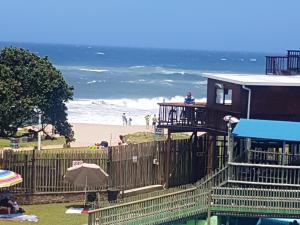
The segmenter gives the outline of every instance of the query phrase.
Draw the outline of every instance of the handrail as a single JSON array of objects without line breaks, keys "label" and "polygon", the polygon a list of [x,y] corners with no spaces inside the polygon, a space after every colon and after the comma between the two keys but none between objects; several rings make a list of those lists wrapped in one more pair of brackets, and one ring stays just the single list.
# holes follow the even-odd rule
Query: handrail
[{"label": "handrail", "polygon": [[211,210],[221,215],[228,215],[232,214],[237,215],[246,214],[255,217],[259,215],[259,217],[274,215],[281,217],[296,216],[294,215],[300,216],[300,192],[296,190],[270,189],[246,188],[235,188],[221,187],[217,187],[213,188],[212,199],[212,203]]},{"label": "handrail", "polygon": [[137,224],[150,224],[161,223],[184,218],[188,213],[196,216],[201,212],[205,213],[207,209],[207,191],[203,189],[195,188],[185,190],[159,196],[136,201],[132,202],[104,208],[96,210],[92,210],[88,212],[89,225],[104,224],[121,224],[133,221]]},{"label": "handrail", "polygon": [[[209,209],[213,213],[220,215],[241,215],[251,213],[251,216],[265,216],[272,215],[281,216],[292,215],[290,216],[300,215],[300,194],[299,190],[276,189],[259,188],[229,187],[220,186],[225,180],[230,182],[232,178],[240,173],[234,167],[248,167],[262,169],[262,168],[273,169],[272,165],[258,165],[247,163],[230,163],[220,170],[215,172],[213,175],[204,177],[195,187],[162,195],[134,201],[104,208],[89,211],[89,225],[103,224],[128,223],[131,221],[136,224],[154,224],[170,222],[176,220],[208,213]],[[279,166],[275,168],[276,170],[289,169],[300,169],[300,167],[290,166]],[[257,184],[257,182],[245,181],[246,185],[253,184]],[[233,180],[233,182],[244,182],[237,180]],[[296,186],[290,183],[289,187]],[[282,183],[274,184],[280,186]],[[267,182],[266,184],[272,184]]]},{"label": "handrail", "polygon": [[300,166],[296,166],[282,165],[275,165],[263,164],[259,164],[243,163],[239,163],[231,162],[227,164],[230,164],[228,165],[236,166],[253,167],[261,167],[272,168],[289,169],[300,169]]},{"label": "handrail", "polygon": [[127,206],[144,202],[152,200],[159,199],[163,197],[166,197],[178,194],[185,193],[191,191],[193,191],[197,189],[195,186],[194,188],[190,188],[185,190],[174,192],[162,195],[148,198],[134,201],[126,203],[124,203],[116,205],[110,206],[103,208],[91,210],[88,211],[88,213],[93,213],[102,211],[107,210],[114,208],[122,207]]},{"label": "handrail", "polygon": [[211,175],[207,175],[200,180],[201,181],[196,182],[196,185],[199,186],[203,186],[210,182],[210,181],[214,180],[218,180],[220,182],[216,183],[214,181],[214,185],[216,186],[219,186],[222,182],[223,184],[223,179],[221,182],[220,179],[216,179],[218,176],[219,178],[221,174],[225,173],[225,176],[223,178],[227,179],[228,165],[227,165],[219,170],[215,170],[213,174]]}]

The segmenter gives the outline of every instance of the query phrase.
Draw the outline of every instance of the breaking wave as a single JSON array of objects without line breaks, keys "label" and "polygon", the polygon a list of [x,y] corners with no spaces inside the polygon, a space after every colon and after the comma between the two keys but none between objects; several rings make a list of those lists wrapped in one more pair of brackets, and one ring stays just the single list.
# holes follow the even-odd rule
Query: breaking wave
[{"label": "breaking wave", "polygon": [[[68,120],[72,123],[88,123],[103,124],[122,125],[122,119],[121,117],[124,112],[127,116],[132,118],[132,125],[144,125],[144,119],[145,115],[150,114],[150,115],[157,114],[159,109],[158,103],[167,102],[184,102],[184,96],[173,96],[175,97],[168,98],[162,97],[148,98],[128,99],[130,98],[110,99],[78,99],[71,101],[67,103],[68,111]],[[204,98],[200,99],[196,99],[197,102],[204,102],[207,100]]]}]

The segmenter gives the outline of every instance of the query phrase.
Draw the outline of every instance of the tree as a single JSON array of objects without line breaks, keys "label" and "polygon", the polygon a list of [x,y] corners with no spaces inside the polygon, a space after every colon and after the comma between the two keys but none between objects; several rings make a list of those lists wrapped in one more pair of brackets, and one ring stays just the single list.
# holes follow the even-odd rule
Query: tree
[{"label": "tree", "polygon": [[18,128],[27,124],[35,118],[37,113],[35,109],[41,110],[43,114],[42,124],[52,124],[61,135],[65,136],[67,142],[73,141],[73,132],[70,125],[67,120],[67,108],[65,104],[67,101],[72,99],[73,93],[73,87],[68,86],[63,77],[60,71],[55,68],[49,61],[47,57],[42,58],[21,48],[5,48],[0,53],[0,136],[5,137],[14,136]]}]

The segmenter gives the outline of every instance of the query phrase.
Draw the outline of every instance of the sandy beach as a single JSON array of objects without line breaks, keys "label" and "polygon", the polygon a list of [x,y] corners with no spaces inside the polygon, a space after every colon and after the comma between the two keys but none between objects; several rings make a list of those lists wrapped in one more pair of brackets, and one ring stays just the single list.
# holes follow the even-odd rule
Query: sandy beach
[{"label": "sandy beach", "polygon": [[73,147],[77,147],[90,146],[96,144],[94,143],[99,143],[102,141],[107,141],[111,145],[118,145],[119,135],[123,135],[138,132],[153,132],[152,128],[148,129],[147,130],[145,126],[137,125],[129,126],[113,125],[91,124],[77,123],[71,124],[73,125],[73,129],[75,133],[75,137],[76,141],[71,143],[72,148]]}]

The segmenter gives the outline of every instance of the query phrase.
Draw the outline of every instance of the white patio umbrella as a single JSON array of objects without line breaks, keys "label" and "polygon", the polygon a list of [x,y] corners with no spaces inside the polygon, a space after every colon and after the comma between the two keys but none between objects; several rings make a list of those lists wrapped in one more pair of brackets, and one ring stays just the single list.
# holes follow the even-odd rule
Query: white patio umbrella
[{"label": "white patio umbrella", "polygon": [[85,187],[85,196],[86,194],[86,190],[88,186],[102,186],[107,185],[109,175],[99,166],[95,164],[83,163],[84,164],[74,166],[67,169],[67,171],[64,177],[66,181],[67,181],[79,187]]}]

